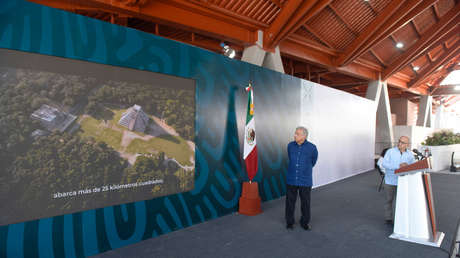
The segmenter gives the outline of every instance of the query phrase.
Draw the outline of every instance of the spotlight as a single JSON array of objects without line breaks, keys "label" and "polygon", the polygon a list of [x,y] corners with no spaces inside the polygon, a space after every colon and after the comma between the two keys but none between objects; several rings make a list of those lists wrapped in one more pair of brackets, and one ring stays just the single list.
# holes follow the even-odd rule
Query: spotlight
[{"label": "spotlight", "polygon": [[418,66],[414,66],[413,69],[415,71],[417,71],[421,68]]},{"label": "spotlight", "polygon": [[396,47],[397,48],[401,49],[402,47],[403,49],[404,45],[402,42],[397,42]]},{"label": "spotlight", "polygon": [[455,87],[454,89],[457,91],[460,91],[460,85],[456,86]]},{"label": "spotlight", "polygon": [[219,44],[222,46],[222,50],[224,55],[230,58],[234,58],[236,54],[236,51],[229,46],[224,43]]}]

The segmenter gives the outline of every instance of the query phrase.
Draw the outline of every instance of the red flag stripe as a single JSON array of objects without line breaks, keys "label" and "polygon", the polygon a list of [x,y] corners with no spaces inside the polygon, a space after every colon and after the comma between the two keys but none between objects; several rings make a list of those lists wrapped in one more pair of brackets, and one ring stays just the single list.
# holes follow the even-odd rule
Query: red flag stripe
[{"label": "red flag stripe", "polygon": [[255,146],[251,152],[249,154],[245,160],[246,168],[249,179],[250,180],[252,181],[257,172],[258,167],[257,156],[257,146]]}]

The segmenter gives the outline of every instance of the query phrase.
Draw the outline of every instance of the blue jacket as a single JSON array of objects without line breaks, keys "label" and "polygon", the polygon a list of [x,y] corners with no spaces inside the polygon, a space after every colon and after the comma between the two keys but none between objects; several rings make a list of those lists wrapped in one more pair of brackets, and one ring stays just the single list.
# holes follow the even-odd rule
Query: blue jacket
[{"label": "blue jacket", "polygon": [[312,177],[312,168],[316,163],[318,156],[318,152],[316,146],[310,142],[306,141],[302,144],[298,145],[294,140],[287,145],[288,154],[289,162],[287,174],[287,184],[297,186],[313,186]]}]

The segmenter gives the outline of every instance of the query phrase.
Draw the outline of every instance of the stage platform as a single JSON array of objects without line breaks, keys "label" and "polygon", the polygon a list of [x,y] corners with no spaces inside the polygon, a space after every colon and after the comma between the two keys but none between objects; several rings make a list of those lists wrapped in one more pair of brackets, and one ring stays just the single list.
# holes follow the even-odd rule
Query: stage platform
[{"label": "stage platform", "polygon": [[[347,179],[312,190],[312,231],[305,231],[296,223],[293,231],[289,231],[285,228],[284,213],[284,198],[262,203],[263,214],[251,217],[235,213],[226,216],[128,246],[94,256],[95,258],[142,257],[262,257],[328,257],[383,258],[392,257],[443,258],[448,257],[447,250],[449,250],[457,222],[460,217],[460,177],[448,174],[432,174],[432,184],[439,231],[445,232],[446,236],[440,248],[431,247],[388,238],[393,229],[384,224],[383,212],[384,192],[378,192],[379,176],[376,171],[371,171]],[[299,200],[296,209],[296,221],[300,219]]]}]

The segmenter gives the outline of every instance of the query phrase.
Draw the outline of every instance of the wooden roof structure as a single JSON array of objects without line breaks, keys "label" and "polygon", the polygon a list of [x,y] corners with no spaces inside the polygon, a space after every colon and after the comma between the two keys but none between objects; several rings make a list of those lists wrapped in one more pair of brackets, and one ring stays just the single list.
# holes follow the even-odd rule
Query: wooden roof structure
[{"label": "wooden roof structure", "polygon": [[433,95],[435,99],[448,95],[458,95],[448,99],[458,101],[460,92],[454,89],[455,85],[440,86],[441,81],[452,71],[460,68],[460,1],[455,0],[238,0],[31,0],[30,1],[66,10],[83,15],[148,32],[217,52],[222,53],[221,43],[224,42],[237,51],[236,58],[240,58],[244,48],[255,44],[259,30],[263,32],[263,48],[268,51],[273,51],[274,47],[279,46],[285,71],[288,74],[313,81],[358,95],[365,96],[368,81],[380,79],[388,81],[390,97],[408,98],[416,101],[420,95]]}]

